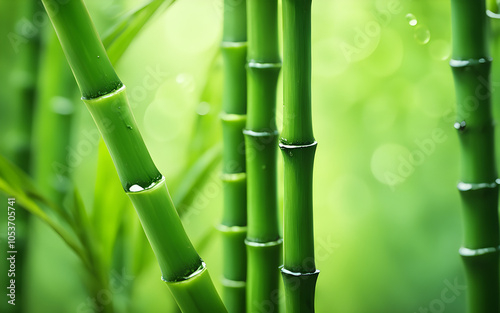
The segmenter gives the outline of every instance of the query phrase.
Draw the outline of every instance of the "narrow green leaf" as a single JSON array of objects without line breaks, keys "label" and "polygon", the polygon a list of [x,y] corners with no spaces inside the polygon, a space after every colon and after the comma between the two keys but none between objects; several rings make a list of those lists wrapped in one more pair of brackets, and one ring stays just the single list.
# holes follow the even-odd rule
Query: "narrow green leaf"
[{"label": "narrow green leaf", "polygon": [[222,91],[220,87],[223,81],[223,71],[221,53],[219,52],[214,55],[207,72],[204,88],[201,94],[196,114],[196,118],[192,126],[191,136],[187,145],[188,166],[191,166],[197,160],[200,155],[220,141],[220,124],[219,115],[222,102]]},{"label": "narrow green leaf", "polygon": [[[16,202],[20,203],[20,206],[32,214],[38,217],[57,233],[70,249],[74,251],[77,255],[88,268],[90,264],[89,260],[84,252],[84,249],[72,233],[67,230],[68,227],[63,227],[52,217],[46,214],[42,207],[37,203],[38,197],[31,197],[23,192],[23,190],[13,189],[7,181],[2,177],[0,177],[0,192],[4,193],[7,196],[16,198]],[[49,203],[48,199],[46,203]]]},{"label": "narrow green leaf", "polygon": [[157,13],[159,14],[163,12],[173,4],[176,0],[167,1],[165,0],[152,0],[152,1],[127,14],[117,25],[112,28],[108,34],[104,36],[103,43],[107,51],[108,57],[113,64],[117,63],[128,47],[151,18]]},{"label": "narrow green leaf", "polygon": [[90,220],[91,219],[96,237],[100,243],[101,248],[104,254],[103,257],[107,265],[111,261],[113,248],[119,227],[122,220],[121,216],[126,208],[131,206],[130,202],[123,190],[112,160],[103,140],[99,141],[98,153],[97,176],[95,186],[94,202]]},{"label": "narrow green leaf", "polygon": [[181,216],[185,213],[190,204],[193,200],[197,193],[196,192],[200,187],[208,178],[210,173],[221,160],[221,145],[217,144],[208,150],[190,167],[180,183],[173,196],[174,205],[176,206]]},{"label": "narrow green leaf", "polygon": [[28,196],[35,201],[40,202],[47,208],[51,209],[58,217],[70,223],[70,219],[68,214],[62,207],[48,199],[37,188],[30,177],[21,169],[1,155],[0,156],[0,178],[3,178],[5,184],[3,189],[6,193],[8,189],[13,194],[20,196]]},{"label": "narrow green leaf", "polygon": [[86,266],[90,264],[82,246],[76,238],[74,229],[69,216],[64,209],[43,196],[36,188],[26,173],[0,155],[0,191],[10,197],[15,197],[17,202],[25,209],[42,220],[58,234],[63,240],[81,259]]}]

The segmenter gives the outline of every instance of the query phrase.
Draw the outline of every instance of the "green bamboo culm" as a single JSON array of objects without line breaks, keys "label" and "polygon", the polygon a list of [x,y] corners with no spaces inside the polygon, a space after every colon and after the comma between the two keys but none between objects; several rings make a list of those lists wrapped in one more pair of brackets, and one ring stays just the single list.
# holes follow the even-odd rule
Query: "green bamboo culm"
[{"label": "green bamboo culm", "polygon": [[486,0],[486,4],[487,10],[488,10],[493,13],[498,13],[498,1],[496,0]]},{"label": "green bamboo culm", "polygon": [[245,132],[246,156],[248,188],[248,232],[246,241],[248,257],[247,312],[279,312],[279,304],[277,295],[279,291],[279,269],[281,264],[282,242],[279,232],[277,190],[277,160],[278,132],[276,124],[276,95],[278,78],[281,68],[281,60],[279,52],[278,29],[278,0],[247,0],[248,50],[247,78],[248,82],[248,114]]},{"label": "green bamboo culm", "polygon": [[204,263],[195,250],[186,234],[169,194],[163,177],[157,169],[152,160],[139,132],[128,102],[124,85],[118,78],[109,60],[85,6],[82,0],[68,0],[62,4],[55,0],[42,0],[51,20],[81,91],[83,99],[103,137],[115,165],[122,185],[135,207],[152,248],[158,260],[162,276],[182,311],[191,313],[202,312],[210,313],[227,312],[215,289]]},{"label": "green bamboo culm", "polygon": [[314,303],[315,287],[319,271],[316,269],[314,255],[313,212],[312,190],[314,157],[317,144],[313,136],[311,106],[311,0],[283,0],[283,72],[284,106],[283,128],[280,143],[284,160],[284,263],[282,270],[285,291],[286,313],[305,313],[314,312]]},{"label": "green bamboo culm", "polygon": [[222,234],[223,244],[223,299],[229,313],[244,313],[246,305],[246,292],[247,260],[246,247],[244,242],[247,230],[247,205],[245,151],[244,137],[242,132],[246,121],[247,99],[246,74],[245,68],[247,49],[246,1],[224,0],[224,18],[223,37],[221,47],[224,63],[224,80],[223,111],[221,116],[223,131],[223,159],[222,178],[224,194],[224,206],[222,222],[219,228]]},{"label": "green bamboo culm", "polygon": [[497,174],[495,164],[494,141],[494,124],[491,111],[490,76],[491,59],[488,44],[488,26],[486,14],[485,1],[459,0],[451,0],[453,50],[451,64],[455,83],[457,107],[457,116],[454,126],[457,130],[460,143],[460,182],[457,186],[461,196],[464,227],[464,242],[459,251],[465,266],[467,282],[467,312],[474,313],[499,312],[499,245],[498,194]]}]

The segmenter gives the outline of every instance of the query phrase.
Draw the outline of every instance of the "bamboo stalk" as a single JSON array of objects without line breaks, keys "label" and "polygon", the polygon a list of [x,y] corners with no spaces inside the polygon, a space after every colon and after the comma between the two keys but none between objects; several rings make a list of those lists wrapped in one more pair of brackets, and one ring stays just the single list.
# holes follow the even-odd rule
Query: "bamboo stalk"
[{"label": "bamboo stalk", "polygon": [[224,79],[223,112],[221,116],[223,131],[223,140],[224,144],[222,177],[224,194],[224,210],[222,222],[219,228],[222,233],[224,254],[223,263],[223,273],[224,301],[230,313],[245,313],[246,298],[247,258],[245,240],[247,229],[247,203],[245,157],[245,144],[242,131],[246,121],[247,100],[246,77],[245,67],[247,48],[246,9],[246,1],[240,1],[224,0],[224,18],[223,37],[221,48],[224,61]]},{"label": "bamboo stalk", "polygon": [[[459,252],[464,262],[467,280],[467,312],[474,313],[499,312],[499,281],[498,260],[499,254],[498,189],[494,147],[494,129],[491,111],[490,84],[490,76],[491,58],[488,51],[486,10],[484,1],[476,1],[452,0],[452,26],[453,54],[450,63],[453,73],[455,83],[457,107],[457,114],[455,126],[458,132],[461,153],[459,190],[462,200],[462,208],[464,224],[464,242]],[[488,92],[480,92],[484,87]]]},{"label": "bamboo stalk", "polygon": [[[2,71],[3,80],[3,87],[9,95],[5,98],[0,93],[0,116],[0,131],[3,137],[0,144],[0,150],[26,173],[31,173],[30,162],[32,157],[31,144],[31,136],[33,113],[33,104],[35,96],[35,82],[37,77],[39,44],[40,38],[39,33],[30,28],[28,33],[23,33],[19,31],[21,24],[26,31],[28,26],[19,22],[29,21],[38,10],[36,3],[32,1],[16,1],[14,5],[6,4],[0,6],[3,14],[0,18],[4,21],[0,27],[4,27],[0,33],[5,40],[1,50],[0,57],[8,62],[7,71]],[[29,282],[28,273],[26,265],[29,256],[28,249],[31,236],[28,230],[30,227],[31,217],[24,209],[16,212],[16,225],[18,232],[16,239],[16,249],[19,253],[16,259],[16,265],[18,269],[16,278],[17,284],[16,295],[17,299],[24,299],[27,293]],[[7,303],[9,313],[22,312],[26,309],[26,303],[22,301],[16,301],[15,308]],[[0,262],[2,270],[6,268],[4,264],[8,267],[6,263]],[[8,55],[14,50],[15,55]],[[4,197],[0,197],[0,201],[4,201]],[[1,312],[4,305],[0,305]]]},{"label": "bamboo stalk", "polygon": [[169,194],[163,177],[157,169],[152,160],[139,132],[129,105],[124,86],[114,71],[85,6],[81,0],[71,0],[62,4],[55,0],[42,0],[45,6],[82,93],[83,99],[103,137],[115,165],[122,185],[135,207],[149,241],[156,256],[162,273],[163,278],[183,312],[227,312],[213,285],[205,265],[195,250],[186,234]]},{"label": "bamboo stalk", "polygon": [[284,83],[284,113],[283,130],[280,142],[280,146],[284,159],[284,264],[282,272],[284,282],[287,313],[301,313],[314,312],[314,302],[315,286],[319,271],[315,268],[314,249],[312,185],[314,156],[317,144],[313,136],[311,106],[311,0],[283,0],[283,27],[284,55],[283,59]]},{"label": "bamboo stalk", "polygon": [[498,13],[498,5],[497,0],[486,0],[486,5],[488,10],[493,13]]},{"label": "bamboo stalk", "polygon": [[247,312],[260,312],[264,309],[268,312],[279,312],[279,304],[276,296],[279,290],[279,268],[281,264],[281,257],[282,241],[279,234],[278,217],[277,184],[277,155],[278,133],[276,125],[276,92],[278,76],[281,69],[281,62],[278,43],[278,4],[276,0],[248,0],[247,4],[248,20],[248,63],[247,68],[248,90],[248,114],[245,132],[246,156],[248,183],[247,189],[248,195],[248,232],[246,242],[247,246],[248,262]]},{"label": "bamboo stalk", "polygon": [[46,29],[45,36],[45,45],[40,64],[38,83],[38,91],[33,121],[32,148],[34,152],[32,158],[32,167],[33,175],[38,185],[46,196],[53,201],[61,202],[67,187],[67,180],[70,175],[67,164],[67,148],[70,142],[70,129],[73,113],[73,104],[71,100],[75,93],[74,82],[68,66],[61,60],[64,56],[56,35],[51,29]]},{"label": "bamboo stalk", "polygon": [[[30,172],[31,144],[31,133],[33,113],[33,104],[35,97],[35,84],[37,75],[39,43],[40,39],[38,32],[33,32],[29,39],[16,35],[23,39],[18,39],[23,44],[11,43],[14,47],[9,47],[5,46],[5,50],[13,48],[16,54],[13,58],[8,58],[13,65],[12,70],[14,73],[12,81],[7,87],[10,93],[14,96],[8,107],[6,104],[2,110],[8,110],[5,116],[9,118],[4,125],[9,126],[5,133],[13,132],[7,136],[16,140],[3,140],[7,143],[12,143],[10,147],[11,151],[5,151],[9,154],[12,153],[12,161],[26,172]],[[21,1],[13,11],[5,11],[15,16],[19,20],[26,18],[30,18],[37,12],[37,7],[35,3],[28,1]],[[10,32],[8,36],[13,35]]]}]

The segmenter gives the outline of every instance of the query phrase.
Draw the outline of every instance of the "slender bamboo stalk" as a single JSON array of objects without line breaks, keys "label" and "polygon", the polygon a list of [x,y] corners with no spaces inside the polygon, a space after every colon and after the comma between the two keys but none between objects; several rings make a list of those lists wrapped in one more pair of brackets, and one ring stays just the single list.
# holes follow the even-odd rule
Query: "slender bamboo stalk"
[{"label": "slender bamboo stalk", "polygon": [[41,59],[38,81],[38,91],[35,112],[33,119],[32,148],[34,152],[32,158],[32,167],[33,175],[38,185],[46,196],[53,201],[60,202],[68,186],[67,180],[70,175],[67,164],[67,148],[70,142],[70,129],[73,113],[73,103],[70,99],[75,95],[74,80],[67,64],[63,61],[64,55],[57,38],[53,31],[47,28],[45,33],[45,44]]},{"label": "slender bamboo stalk", "polygon": [[247,246],[248,262],[247,312],[279,312],[277,296],[279,289],[279,269],[281,262],[282,241],[279,234],[278,217],[277,184],[277,155],[278,133],[275,120],[277,80],[281,69],[281,62],[278,43],[278,23],[277,0],[247,0],[248,22],[248,63],[247,68],[248,90],[248,114],[245,132],[246,156],[248,183],[247,189],[248,195],[248,232],[246,242]]},{"label": "slender bamboo stalk", "polygon": [[456,90],[457,112],[455,127],[457,129],[461,147],[460,180],[458,187],[462,200],[464,227],[464,242],[459,251],[466,267],[468,312],[473,313],[499,312],[499,276],[498,265],[499,249],[498,190],[494,151],[494,132],[490,101],[490,74],[491,60],[488,49],[485,1],[459,0],[452,0],[452,24],[453,54],[450,63],[453,72]]},{"label": "slender bamboo stalk", "polygon": [[224,301],[230,313],[244,313],[246,304],[247,257],[245,242],[247,227],[247,206],[245,156],[245,148],[244,137],[242,132],[246,121],[247,91],[245,66],[247,49],[246,4],[245,0],[237,2],[230,0],[224,0],[224,23],[223,40],[221,46],[224,63],[224,77],[223,112],[221,116],[223,128],[223,138],[224,144],[222,177],[224,193],[224,212],[220,229],[223,235],[224,259],[223,279],[224,291]]},{"label": "slender bamboo stalk", "polygon": [[[15,133],[11,136],[18,139],[14,147],[14,163],[18,165],[27,172],[30,172],[31,144],[31,132],[33,112],[33,104],[35,96],[35,84],[37,75],[38,63],[37,65],[40,36],[36,31],[28,41],[25,37],[26,44],[19,47],[15,57],[14,68],[16,78],[12,84],[10,92],[15,95],[13,112],[9,112],[9,119],[13,124],[11,128]],[[35,3],[28,1],[21,1],[19,5],[18,19],[25,18],[31,18],[38,9]],[[15,15],[15,12],[10,13]]]},{"label": "slender bamboo stalk", "polygon": [[135,207],[149,241],[158,260],[163,278],[183,312],[227,312],[214,287],[205,265],[195,250],[186,234],[169,194],[163,177],[157,169],[152,160],[139,132],[128,102],[124,86],[117,76],[109,60],[85,6],[82,0],[71,0],[62,4],[55,0],[42,0],[45,6],[82,93],[83,99],[102,135],[115,165],[122,185]]},{"label": "slender bamboo stalk", "polygon": [[315,286],[319,271],[315,268],[314,249],[312,185],[314,156],[317,144],[313,136],[311,106],[311,0],[283,0],[284,79],[284,114],[283,129],[280,145],[284,159],[284,265],[282,272],[285,287],[286,307],[286,313],[301,313],[314,312],[314,302]]},{"label": "slender bamboo stalk", "polygon": [[[34,1],[18,1],[12,7],[8,5],[2,5],[3,13],[14,17],[16,25],[8,25],[6,34],[0,32],[3,38],[9,39],[10,45],[5,42],[1,50],[5,50],[0,53],[0,58],[4,58],[11,51],[15,51],[15,56],[5,58],[11,65],[9,73],[2,72],[2,76],[6,78],[2,84],[5,90],[12,95],[11,101],[4,102],[4,98],[0,94],[0,102],[4,108],[0,109],[1,120],[0,132],[4,135],[0,148],[5,147],[7,156],[28,174],[30,170],[30,160],[32,156],[31,145],[31,135],[33,112],[33,104],[35,96],[35,83],[37,75],[39,43],[40,37],[38,32],[32,29],[33,25],[29,23],[31,27],[27,26],[25,22],[30,20],[39,9]],[[16,299],[25,299],[29,283],[28,273],[26,264],[29,256],[28,249],[30,238],[30,229],[31,216],[24,210],[17,210],[16,217],[17,236],[16,241],[16,250],[19,254],[16,258],[16,265],[19,270],[16,273]],[[26,302],[21,300],[16,302],[15,308],[10,305],[9,312],[23,312],[26,308]],[[19,30],[21,24],[24,31],[29,29],[28,34],[20,35]],[[8,17],[2,16],[1,20],[6,19],[8,23],[13,21]]]}]

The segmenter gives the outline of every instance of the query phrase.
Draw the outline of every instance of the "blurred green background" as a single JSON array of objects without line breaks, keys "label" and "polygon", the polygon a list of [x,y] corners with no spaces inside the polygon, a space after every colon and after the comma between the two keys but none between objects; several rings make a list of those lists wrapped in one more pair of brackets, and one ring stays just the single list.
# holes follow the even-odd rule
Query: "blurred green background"
[{"label": "blurred green background", "polygon": [[[456,189],[458,178],[458,143],[453,127],[454,96],[452,76],[448,64],[451,54],[449,1],[411,0],[313,0],[313,118],[315,135],[318,142],[314,176],[315,230],[317,266],[321,271],[317,286],[317,312],[368,313],[465,312],[464,276],[458,252],[462,236],[459,198]],[[223,10],[222,0],[178,0],[167,11],[153,19],[132,43],[117,65],[118,74],[127,87],[132,108],[152,157],[165,177],[174,198],[179,197],[187,166],[222,139],[218,113],[221,109],[222,63],[218,50],[221,39]],[[23,268],[23,290],[18,299],[25,304],[24,312],[94,312],[84,285],[86,274],[78,258],[53,231],[33,217],[22,231],[29,236]],[[19,69],[19,57],[37,40],[35,56],[39,61],[52,28],[46,21],[28,32],[24,21],[34,23],[41,16],[2,10],[1,41],[1,108],[2,155],[9,156],[8,150],[22,139],[14,131],[27,117],[8,115],[14,101],[11,94],[12,86],[37,80]],[[221,237],[214,229],[221,219],[222,193],[219,177],[220,167],[215,165],[205,172],[203,182],[190,189],[183,219],[187,232],[207,265],[219,289],[221,274]],[[125,265],[111,271],[113,286],[111,293],[118,312],[177,312],[167,288],[160,279],[160,272],[150,248],[144,243],[142,270],[136,274]],[[90,147],[78,163],[67,171],[88,209],[94,202],[98,148],[98,139],[85,135],[96,129],[92,120],[75,91],[69,151],[84,142]],[[101,35],[139,2],[131,0],[85,0]],[[21,44],[13,44],[8,34],[20,35]],[[117,183],[105,187],[119,195],[120,187]],[[282,103],[282,84],[279,80],[278,104]],[[2,227],[1,240],[4,248],[5,234]],[[282,109],[281,104],[278,108],[279,126]],[[282,200],[282,172],[279,183]],[[132,207],[127,206],[125,210],[133,215]]]}]

